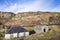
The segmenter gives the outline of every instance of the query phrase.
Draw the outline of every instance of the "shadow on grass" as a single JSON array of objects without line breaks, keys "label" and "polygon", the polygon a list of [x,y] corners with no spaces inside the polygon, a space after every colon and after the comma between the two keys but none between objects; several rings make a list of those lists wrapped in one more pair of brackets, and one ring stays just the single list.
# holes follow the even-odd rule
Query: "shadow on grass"
[{"label": "shadow on grass", "polygon": [[30,35],[33,34],[37,33],[33,30],[31,32],[30,30]]}]

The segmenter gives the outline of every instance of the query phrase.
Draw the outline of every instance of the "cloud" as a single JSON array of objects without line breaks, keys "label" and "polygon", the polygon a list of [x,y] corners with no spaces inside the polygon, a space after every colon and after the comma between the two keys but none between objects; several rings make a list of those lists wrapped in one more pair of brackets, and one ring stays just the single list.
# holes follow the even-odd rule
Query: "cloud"
[{"label": "cloud", "polygon": [[52,10],[52,11],[59,12],[60,12],[60,5],[58,6],[53,9]]},{"label": "cloud", "polygon": [[[4,8],[2,7],[3,8],[3,11],[10,11],[10,12],[23,12],[24,11],[25,12],[25,11],[60,11],[59,7],[60,8],[60,6],[54,8],[51,5],[53,3],[53,0],[36,0],[30,3],[28,2],[27,3],[25,2],[24,4],[19,4],[19,3],[12,3],[10,1],[11,5],[8,4],[8,2],[6,2],[7,3],[7,5],[10,5]],[[25,4],[26,3],[26,4]],[[0,10],[1,10],[1,9]]]},{"label": "cloud", "polygon": [[42,10],[47,7],[49,6],[49,4],[43,5],[45,1],[43,0],[36,0],[32,3],[30,4],[26,3],[28,4],[19,4],[15,3],[15,4],[10,6],[5,9],[5,11],[10,11],[15,12],[28,11],[33,11]]},{"label": "cloud", "polygon": [[37,10],[38,7],[40,3],[39,1],[36,1],[30,4],[19,4],[15,3],[15,4],[10,6],[5,9],[5,11],[10,11],[15,12],[26,11],[30,11],[35,10],[33,11]]}]

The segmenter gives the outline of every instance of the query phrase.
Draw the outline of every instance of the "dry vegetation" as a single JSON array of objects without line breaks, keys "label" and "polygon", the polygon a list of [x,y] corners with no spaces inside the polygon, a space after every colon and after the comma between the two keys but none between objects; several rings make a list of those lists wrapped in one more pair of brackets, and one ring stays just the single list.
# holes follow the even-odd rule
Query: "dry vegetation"
[{"label": "dry vegetation", "polygon": [[[51,31],[48,32],[45,32],[45,33],[36,33],[26,37],[23,37],[23,38],[14,38],[14,39],[10,39],[10,40],[60,40],[60,29],[59,26],[56,25],[53,25],[54,27],[51,26],[52,28]],[[27,31],[29,28],[30,30],[34,30],[31,27],[28,28],[28,27],[24,27],[27,28]],[[57,28],[55,29],[55,27]],[[56,31],[57,30],[57,31]],[[58,31],[59,30],[59,31]]]},{"label": "dry vegetation", "polygon": [[[21,25],[26,26],[24,28],[28,30],[32,33],[33,33],[33,29],[35,25],[44,24],[49,25],[49,26],[52,30],[48,32],[44,33],[41,33],[33,34],[27,37],[22,38],[18,38],[10,39],[11,40],[60,40],[60,13],[56,12],[30,12],[24,13],[23,11],[23,14],[17,13],[19,14],[17,14],[13,17],[9,19],[4,18],[0,18],[0,23],[4,24],[3,25],[11,26],[15,25],[13,26],[17,25]],[[6,40],[2,38],[4,37],[2,35],[4,34],[0,34],[0,40]],[[16,18],[16,16],[17,16],[17,17]],[[19,16],[20,16],[20,17],[19,18]],[[52,24],[52,25],[51,26],[51,24]]]},{"label": "dry vegetation", "polygon": [[[49,24],[60,24],[60,21],[59,20],[60,20],[60,13],[54,13],[53,11],[51,14],[50,12],[41,12],[41,13],[40,12],[37,12],[34,14],[34,12],[31,12],[31,14],[29,14],[29,11],[28,14],[27,13],[24,13],[24,14],[20,15],[20,12],[19,15],[16,14],[17,15],[7,22],[7,23],[4,24],[10,26],[11,25],[35,26],[35,25],[39,25],[39,24],[47,24],[48,26]],[[16,16],[18,16],[17,18]],[[27,16],[28,15],[28,16]],[[19,17],[20,16],[20,17]]]}]

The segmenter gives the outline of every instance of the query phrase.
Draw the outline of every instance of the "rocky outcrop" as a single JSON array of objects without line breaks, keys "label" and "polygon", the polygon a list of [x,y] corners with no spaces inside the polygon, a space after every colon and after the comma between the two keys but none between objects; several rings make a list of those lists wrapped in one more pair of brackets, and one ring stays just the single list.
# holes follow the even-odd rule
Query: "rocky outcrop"
[{"label": "rocky outcrop", "polygon": [[60,13],[58,12],[43,12],[37,11],[39,12],[22,12],[15,14],[11,12],[0,12],[0,23],[4,24],[5,25],[9,25],[7,26],[11,25],[9,26],[14,25],[18,25],[29,26],[33,26],[41,24],[44,25],[52,25],[56,24],[56,25],[60,24]]},{"label": "rocky outcrop", "polygon": [[51,25],[58,24],[56,25],[60,24],[60,20],[59,22],[60,18],[60,13],[58,12],[21,12],[23,13],[18,13],[14,16],[16,17],[14,17],[9,21],[6,23],[4,24],[7,25],[11,25],[9,26],[14,25],[18,25],[29,26],[33,26],[41,24],[44,25],[49,25],[53,24]]},{"label": "rocky outcrop", "polygon": [[0,12],[0,18],[12,18],[15,14],[11,12]]},{"label": "rocky outcrop", "polygon": [[0,12],[0,23],[4,24],[10,20],[11,18],[15,16],[15,14],[11,12]]}]

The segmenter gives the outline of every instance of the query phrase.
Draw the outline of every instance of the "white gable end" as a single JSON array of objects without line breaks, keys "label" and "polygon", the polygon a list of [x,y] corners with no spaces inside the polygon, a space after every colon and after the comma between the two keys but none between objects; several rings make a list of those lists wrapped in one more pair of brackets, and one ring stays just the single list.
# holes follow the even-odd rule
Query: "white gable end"
[{"label": "white gable end", "polygon": [[10,34],[5,34],[5,39],[10,39],[11,34],[10,36]]}]

